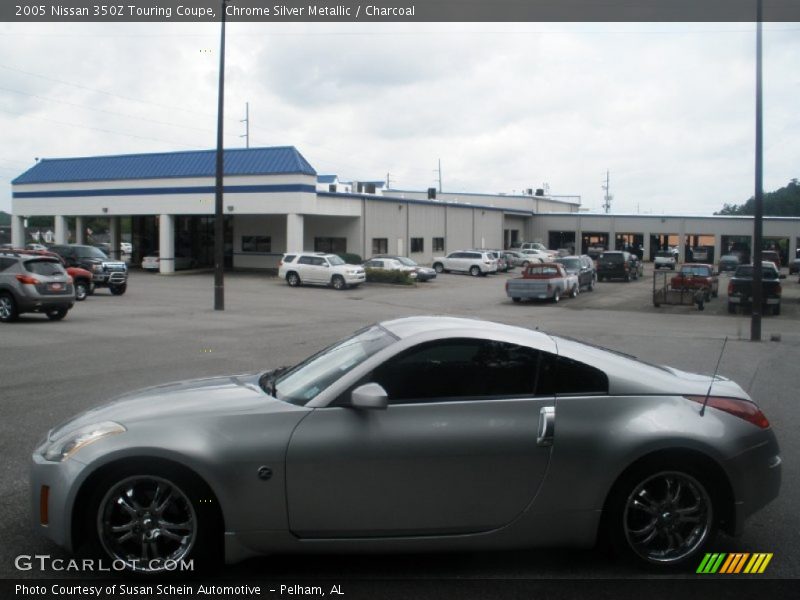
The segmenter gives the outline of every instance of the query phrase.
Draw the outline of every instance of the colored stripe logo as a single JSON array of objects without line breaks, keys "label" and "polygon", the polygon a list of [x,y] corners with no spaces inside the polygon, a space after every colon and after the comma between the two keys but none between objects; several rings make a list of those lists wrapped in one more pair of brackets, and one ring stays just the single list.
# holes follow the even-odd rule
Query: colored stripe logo
[{"label": "colored stripe logo", "polygon": [[773,553],[706,553],[704,558],[698,567],[696,573],[701,574],[759,574],[764,573],[773,556]]}]

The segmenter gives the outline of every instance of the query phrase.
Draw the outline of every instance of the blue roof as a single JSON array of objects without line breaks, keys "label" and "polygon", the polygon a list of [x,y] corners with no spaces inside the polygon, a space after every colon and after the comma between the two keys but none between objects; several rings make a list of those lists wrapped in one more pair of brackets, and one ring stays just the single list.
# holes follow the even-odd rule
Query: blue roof
[{"label": "blue roof", "polygon": [[318,183],[324,184],[328,184],[333,183],[337,180],[337,175],[318,175],[317,179]]},{"label": "blue roof", "polygon": [[[148,179],[199,177],[213,177],[216,173],[216,150],[197,151],[54,159],[43,159],[11,182],[15,184]],[[295,147],[279,147],[239,149],[225,149],[224,154],[224,172],[226,176],[242,175],[304,174],[316,176],[316,172]]]}]

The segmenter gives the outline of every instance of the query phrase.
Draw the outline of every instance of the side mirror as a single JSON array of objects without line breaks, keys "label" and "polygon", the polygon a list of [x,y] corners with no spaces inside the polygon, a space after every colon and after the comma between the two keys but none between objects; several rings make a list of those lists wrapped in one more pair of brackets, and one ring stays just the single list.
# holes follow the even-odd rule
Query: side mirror
[{"label": "side mirror", "polygon": [[368,383],[358,387],[351,392],[351,406],[360,409],[372,409],[385,410],[388,406],[388,396],[385,390],[378,383]]}]

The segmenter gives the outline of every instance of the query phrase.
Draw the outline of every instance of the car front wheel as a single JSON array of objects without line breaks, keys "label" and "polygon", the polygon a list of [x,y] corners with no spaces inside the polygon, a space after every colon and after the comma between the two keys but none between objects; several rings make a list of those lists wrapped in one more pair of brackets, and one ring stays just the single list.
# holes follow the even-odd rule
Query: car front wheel
[{"label": "car front wheel", "polygon": [[560,294],[559,290],[555,290],[554,294],[552,299],[553,303],[558,303],[560,299]]},{"label": "car front wheel", "polygon": [[286,275],[286,279],[287,283],[290,287],[297,287],[302,283],[298,274],[294,272],[291,272]]},{"label": "car front wheel", "polygon": [[651,566],[672,567],[688,563],[701,553],[713,540],[716,529],[716,513],[713,499],[701,473],[680,469],[638,470],[627,477],[616,490],[611,502],[610,513],[613,539],[619,550],[636,560]]},{"label": "car front wheel", "polygon": [[205,485],[180,471],[164,468],[129,468],[123,467],[100,481],[86,514],[86,532],[92,551],[106,556],[129,571],[146,575],[153,575],[172,570],[195,559],[204,562],[218,556],[220,541],[220,521],[212,495]]},{"label": "car front wheel", "polygon": [[340,275],[336,275],[332,277],[331,283],[334,289],[339,290],[344,290],[346,287],[346,283],[343,277],[339,276]]},{"label": "car front wheel", "polygon": [[126,292],[127,288],[127,284],[117,284],[109,286],[110,291],[112,295],[116,295],[117,296],[122,295]]}]

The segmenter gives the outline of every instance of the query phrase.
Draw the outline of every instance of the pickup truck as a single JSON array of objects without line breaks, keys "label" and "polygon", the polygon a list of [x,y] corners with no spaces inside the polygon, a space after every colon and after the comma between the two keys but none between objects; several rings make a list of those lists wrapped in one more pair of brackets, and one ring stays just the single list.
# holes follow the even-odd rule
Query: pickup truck
[{"label": "pickup truck", "polygon": [[[735,313],[738,306],[752,306],[753,265],[741,265],[736,270],[728,285],[728,313]],[[782,291],[780,279],[785,279],[785,275],[780,275],[774,263],[765,261],[762,264],[762,306],[765,313],[771,308],[772,315],[780,315],[780,304]]]},{"label": "pickup truck", "polygon": [[708,264],[692,263],[687,263],[682,265],[679,272],[670,279],[670,288],[677,290],[701,290],[704,292],[706,301],[718,296],[719,281],[712,265]]},{"label": "pickup truck", "polygon": [[530,299],[549,300],[556,303],[564,296],[576,297],[579,292],[579,284],[577,275],[568,275],[563,265],[556,263],[531,264],[523,270],[522,277],[506,280],[505,286],[506,294],[515,302],[519,302],[524,298]]}]

